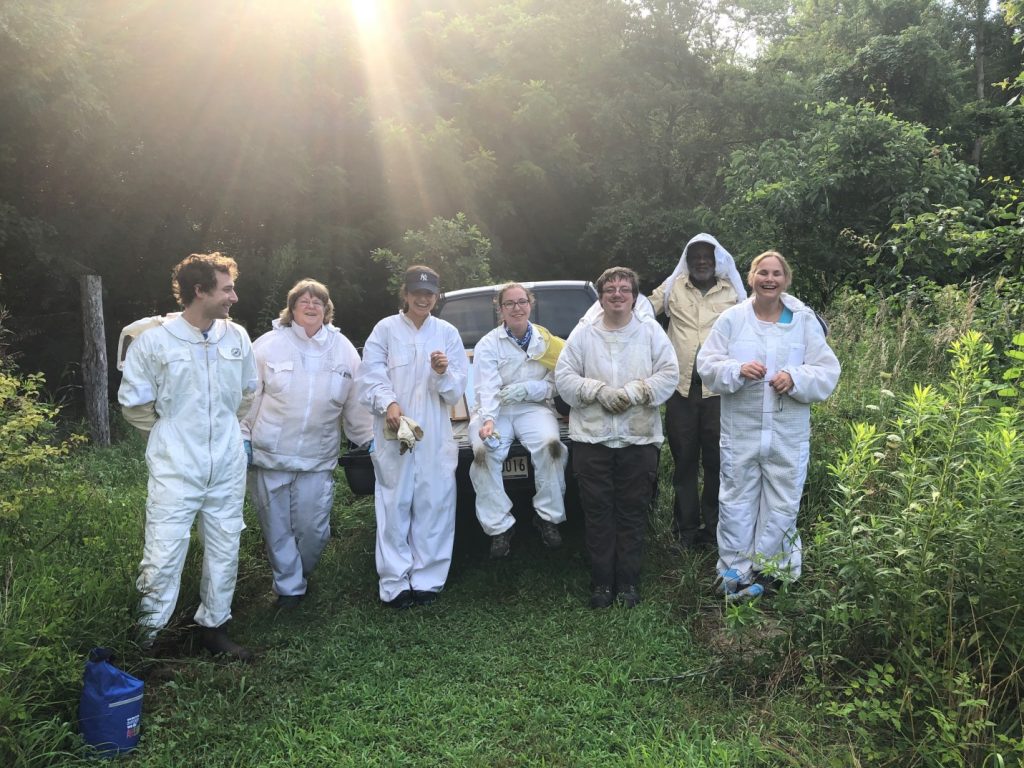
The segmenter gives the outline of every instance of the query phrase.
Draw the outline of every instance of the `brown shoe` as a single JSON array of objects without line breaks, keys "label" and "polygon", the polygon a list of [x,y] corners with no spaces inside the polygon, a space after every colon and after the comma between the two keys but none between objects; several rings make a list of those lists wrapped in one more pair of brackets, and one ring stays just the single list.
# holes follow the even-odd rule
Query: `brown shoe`
[{"label": "brown shoe", "polygon": [[227,635],[224,625],[214,628],[202,627],[200,641],[202,646],[212,654],[217,655],[224,654],[245,662],[253,660],[253,653],[246,648],[232,641]]}]

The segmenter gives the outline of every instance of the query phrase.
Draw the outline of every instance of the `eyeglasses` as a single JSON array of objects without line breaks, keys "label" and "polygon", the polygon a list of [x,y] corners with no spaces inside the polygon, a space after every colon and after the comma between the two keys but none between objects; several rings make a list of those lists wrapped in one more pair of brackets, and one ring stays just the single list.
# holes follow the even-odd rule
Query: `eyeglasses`
[{"label": "eyeglasses", "polygon": [[515,308],[524,308],[532,304],[528,298],[524,298],[514,301],[505,301],[501,302],[501,307],[507,310],[511,310]]},{"label": "eyeglasses", "polygon": [[602,295],[616,295],[614,294],[631,295],[633,292],[632,287],[628,286],[622,287],[605,287],[602,291]]},{"label": "eyeglasses", "polygon": [[297,306],[311,307],[319,309],[323,309],[325,305],[323,302],[318,299],[300,298],[296,303]]}]

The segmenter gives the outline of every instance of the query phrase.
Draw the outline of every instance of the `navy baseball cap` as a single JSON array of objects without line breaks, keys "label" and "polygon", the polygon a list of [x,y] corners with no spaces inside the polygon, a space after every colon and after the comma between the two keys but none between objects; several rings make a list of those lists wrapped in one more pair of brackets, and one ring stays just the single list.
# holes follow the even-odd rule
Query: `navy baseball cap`
[{"label": "navy baseball cap", "polygon": [[405,288],[407,291],[426,290],[439,295],[439,284],[438,277],[434,274],[425,270],[415,270],[406,274],[405,279]]}]

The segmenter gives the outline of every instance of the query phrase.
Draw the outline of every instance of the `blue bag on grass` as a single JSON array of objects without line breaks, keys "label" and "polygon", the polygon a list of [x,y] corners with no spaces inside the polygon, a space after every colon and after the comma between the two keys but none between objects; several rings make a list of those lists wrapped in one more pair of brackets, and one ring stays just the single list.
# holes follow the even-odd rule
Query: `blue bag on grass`
[{"label": "blue bag on grass", "polygon": [[113,665],[110,661],[113,657],[112,649],[94,648],[90,653],[85,670],[79,710],[79,721],[80,731],[86,743],[95,748],[102,756],[109,757],[133,750],[139,741],[144,683]]}]

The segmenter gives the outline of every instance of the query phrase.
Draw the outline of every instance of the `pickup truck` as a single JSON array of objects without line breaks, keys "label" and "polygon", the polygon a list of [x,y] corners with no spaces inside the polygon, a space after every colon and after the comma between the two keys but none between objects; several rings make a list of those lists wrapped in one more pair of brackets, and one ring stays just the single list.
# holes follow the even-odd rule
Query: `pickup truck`
[{"label": "pickup truck", "polygon": [[[475,346],[484,335],[500,323],[494,299],[502,285],[492,285],[452,291],[444,294],[435,309],[435,315],[453,324],[459,331],[470,362],[466,393],[461,403],[451,409],[454,438],[459,443],[459,460],[456,476],[458,505],[471,507],[474,494],[468,471],[473,458],[468,435],[468,427],[474,404],[472,353]],[[557,336],[565,339],[597,298],[596,288],[590,281],[540,281],[522,283],[534,292],[536,299],[530,320],[545,327]],[[533,471],[527,450],[515,440],[503,467],[506,488],[510,494],[533,493]],[[351,450],[339,458],[351,490],[358,495],[372,494],[374,490],[374,475],[370,456],[366,451]],[[567,422],[564,416],[559,420],[563,443],[570,447],[567,435]],[[575,485],[570,475],[567,479],[567,494],[574,493]]]}]

